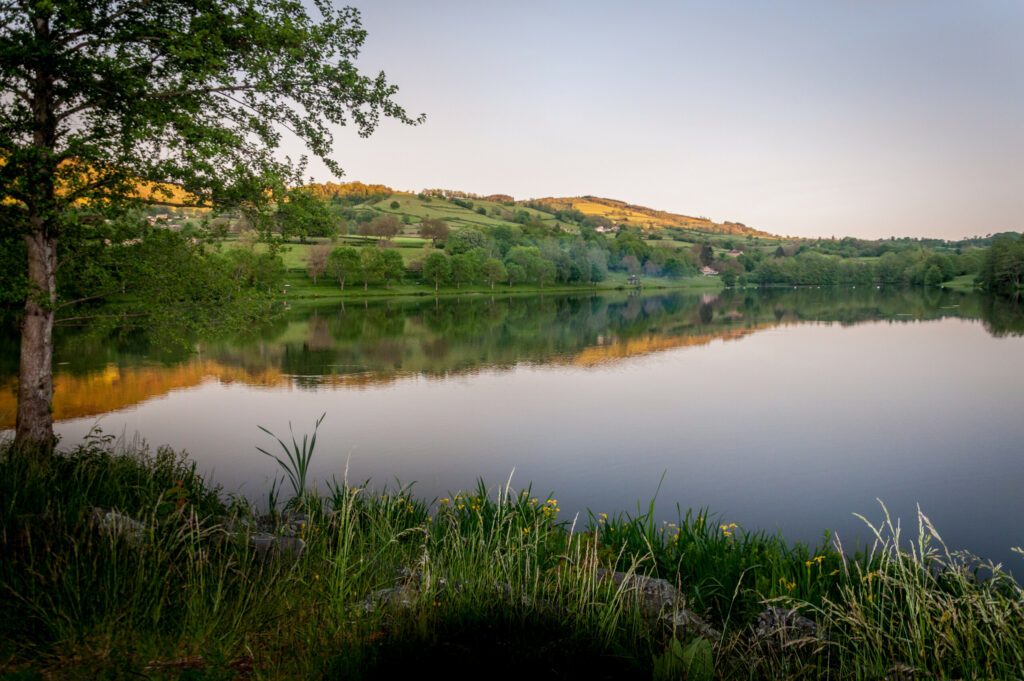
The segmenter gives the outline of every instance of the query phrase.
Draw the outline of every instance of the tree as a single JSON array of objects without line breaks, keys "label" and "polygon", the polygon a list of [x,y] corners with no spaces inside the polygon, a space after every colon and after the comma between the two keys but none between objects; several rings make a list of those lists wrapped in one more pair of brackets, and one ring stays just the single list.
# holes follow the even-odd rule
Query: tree
[{"label": "tree", "polygon": [[383,257],[384,250],[373,248],[362,248],[360,255],[360,265],[358,273],[359,280],[363,283],[364,291],[368,289],[368,283],[382,280],[386,266]]},{"label": "tree", "polygon": [[490,258],[483,264],[483,276],[493,290],[496,282],[503,281],[508,277],[508,273],[504,264],[499,260],[495,258]]},{"label": "tree", "polygon": [[307,273],[313,281],[315,286],[318,279],[326,270],[330,249],[329,245],[315,245],[310,250],[307,259]]},{"label": "tree", "polygon": [[439,242],[443,242],[447,239],[450,230],[447,224],[442,220],[431,218],[424,218],[420,224],[419,233],[421,237],[431,239],[433,245],[436,247]]},{"label": "tree", "polygon": [[485,234],[479,230],[474,228],[463,228],[451,234],[447,239],[445,249],[449,254],[454,255],[467,252],[475,248],[483,248],[487,251],[489,244],[489,240]]},{"label": "tree", "polygon": [[49,446],[52,442],[52,334],[56,308],[61,302],[56,283],[59,243],[67,233],[88,229],[100,211],[142,198],[193,203],[262,205],[298,172],[275,155],[284,128],[290,131],[336,174],[342,171],[333,159],[330,126],[354,123],[361,135],[371,135],[383,115],[411,124],[418,123],[392,100],[397,90],[383,75],[364,77],[354,64],[366,36],[355,8],[332,9],[325,0],[314,0],[315,11],[294,0],[111,0],[105,3],[76,0],[0,0],[0,158],[0,224],[5,235],[16,234],[25,241],[28,288],[22,320],[16,443]]},{"label": "tree", "polygon": [[1021,289],[1024,284],[1024,235],[1017,237],[1006,235],[995,239],[985,255],[978,278],[984,288],[993,292],[1016,296],[1020,295]]},{"label": "tree", "polygon": [[389,205],[390,209],[394,210],[398,210],[401,206],[401,204],[397,201],[392,201]]},{"label": "tree", "polygon": [[389,288],[391,281],[401,279],[405,271],[404,263],[401,255],[397,250],[387,249],[380,252],[381,265],[380,266],[380,276],[384,280],[385,288]]},{"label": "tree", "polygon": [[360,234],[366,236],[376,236],[381,240],[378,245],[384,245],[394,237],[401,231],[401,223],[398,218],[393,215],[387,214],[382,214],[372,219],[371,221],[360,226]]},{"label": "tree", "polygon": [[435,292],[439,290],[440,284],[447,281],[451,274],[451,266],[448,256],[439,251],[434,251],[427,255],[423,262],[422,274],[425,280],[433,282],[435,286]]},{"label": "tree", "polygon": [[458,288],[464,283],[472,283],[480,278],[484,261],[482,249],[474,249],[468,252],[461,253],[451,256],[450,260],[451,268],[451,277]]},{"label": "tree", "polygon": [[341,290],[344,290],[346,279],[351,277],[354,278],[358,276],[360,265],[360,255],[358,249],[348,246],[342,246],[331,251],[328,257],[327,264],[327,273],[338,281]]},{"label": "tree", "polygon": [[298,236],[301,243],[305,243],[308,236],[329,237],[337,233],[337,222],[328,209],[327,204],[306,189],[290,189],[278,203],[275,218],[278,229],[282,237],[286,239]]},{"label": "tree", "polygon": [[514,283],[523,283],[528,281],[526,271],[519,263],[513,262],[506,263],[506,268],[508,276],[508,283],[509,287],[512,287]]},{"label": "tree", "polygon": [[700,244],[699,252],[697,253],[700,263],[705,266],[711,266],[714,259],[714,251],[712,247],[709,243]]}]

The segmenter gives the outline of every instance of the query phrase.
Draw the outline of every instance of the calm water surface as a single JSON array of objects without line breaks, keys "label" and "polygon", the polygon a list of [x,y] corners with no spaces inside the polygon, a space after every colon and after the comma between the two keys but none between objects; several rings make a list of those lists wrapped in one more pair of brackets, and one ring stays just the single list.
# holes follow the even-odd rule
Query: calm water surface
[{"label": "calm water surface", "polygon": [[[514,473],[513,485],[557,494],[565,518],[579,511],[634,511],[657,493],[658,513],[674,520],[676,507],[706,507],[743,527],[781,530],[788,539],[817,543],[827,527],[849,544],[870,538],[855,512],[880,521],[879,498],[911,527],[919,504],[949,544],[1003,562],[1018,575],[1024,574],[1024,559],[1009,550],[1024,543],[1024,312],[1017,306],[976,296],[914,291],[815,289],[760,293],[507,297],[373,302],[293,309],[276,323],[236,338],[168,347],[145,333],[100,329],[67,330],[58,338],[55,410],[64,442],[77,442],[93,427],[187,450],[217,483],[262,502],[277,465],[254,448],[273,444],[257,425],[285,434],[290,420],[301,434],[325,411],[312,473],[322,482],[334,476],[384,485],[400,479],[427,499],[474,486],[480,476],[494,488]],[[0,407],[3,428],[13,425],[15,353],[8,358]]]}]

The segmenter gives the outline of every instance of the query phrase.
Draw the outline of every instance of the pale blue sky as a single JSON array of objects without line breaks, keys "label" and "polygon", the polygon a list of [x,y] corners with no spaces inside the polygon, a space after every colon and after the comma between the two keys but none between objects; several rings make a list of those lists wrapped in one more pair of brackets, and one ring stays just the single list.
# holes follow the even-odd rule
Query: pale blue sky
[{"label": "pale blue sky", "polygon": [[[595,194],[683,213],[739,222],[780,234],[881,236],[898,235],[958,237],[1024,227],[1024,0],[855,0],[656,2],[416,2],[409,0],[358,2],[369,36],[359,64],[364,71],[384,70],[401,89],[398,99],[412,113],[427,113],[427,123],[416,128],[387,123],[366,140],[346,130],[337,136],[337,156],[350,180],[385,183],[400,189],[443,187],[482,193],[510,193],[517,198]],[[309,169],[318,180],[331,178],[315,163]]]}]

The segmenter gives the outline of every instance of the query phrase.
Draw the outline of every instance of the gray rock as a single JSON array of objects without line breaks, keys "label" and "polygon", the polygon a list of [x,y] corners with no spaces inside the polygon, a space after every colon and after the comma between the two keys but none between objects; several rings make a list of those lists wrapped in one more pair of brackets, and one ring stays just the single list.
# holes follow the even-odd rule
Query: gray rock
[{"label": "gray rock", "polygon": [[306,544],[303,539],[295,537],[278,537],[276,544],[277,555],[294,560],[298,560],[304,553]]},{"label": "gray rock", "polygon": [[365,597],[363,603],[363,608],[368,613],[380,609],[398,608],[402,609],[411,607],[416,601],[417,591],[409,585],[400,585],[393,587],[380,589]]},{"label": "gray rock", "polygon": [[717,639],[721,634],[711,627],[698,615],[685,607],[684,599],[676,587],[665,579],[650,577],[633,573],[617,572],[598,568],[596,575],[598,580],[610,579],[625,592],[632,592],[636,594],[643,614],[652,621],[659,621],[664,625],[673,629],[685,629],[709,639]]},{"label": "gray rock", "polygon": [[887,671],[883,681],[913,681],[918,677],[916,669],[908,665],[901,663],[897,663]]},{"label": "gray rock", "polygon": [[111,509],[93,508],[90,515],[90,523],[102,534],[109,536],[123,538],[132,544],[138,544],[143,541],[146,531],[146,526],[141,522],[117,511]]},{"label": "gray rock", "polygon": [[277,540],[277,536],[266,532],[256,532],[249,535],[249,543],[257,556],[264,557],[270,557],[275,551]]},{"label": "gray rock", "polygon": [[310,518],[307,514],[288,510],[283,513],[282,517],[283,525],[280,530],[283,535],[290,536],[296,536],[301,534],[306,528],[310,522]]},{"label": "gray rock", "polygon": [[653,578],[633,573],[615,572],[603,568],[599,568],[596,573],[597,580],[610,580],[624,592],[632,592],[636,594],[645,615],[653,619],[661,616],[664,610],[673,608],[681,600],[677,588],[665,579]]},{"label": "gray rock", "polygon": [[787,609],[774,606],[770,606],[759,615],[754,627],[754,638],[758,641],[769,641],[784,645],[790,645],[803,641],[817,640],[817,624],[812,620],[803,616],[795,609]]},{"label": "gray rock", "polygon": [[706,623],[702,618],[684,607],[676,607],[662,614],[660,621],[673,630],[686,630],[713,641],[721,638],[721,633]]},{"label": "gray rock", "polygon": [[281,558],[293,561],[297,561],[303,554],[305,549],[305,543],[302,539],[294,537],[280,537],[269,533],[260,532],[249,535],[249,543],[258,557],[265,559]]}]

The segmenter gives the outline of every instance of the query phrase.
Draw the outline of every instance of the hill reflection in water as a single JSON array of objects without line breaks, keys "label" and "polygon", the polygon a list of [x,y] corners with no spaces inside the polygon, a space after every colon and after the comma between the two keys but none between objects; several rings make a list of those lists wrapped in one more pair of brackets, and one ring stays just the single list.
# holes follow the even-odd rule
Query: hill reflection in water
[{"label": "hill reflection in water", "polygon": [[[102,415],[208,381],[289,390],[356,388],[417,376],[440,378],[477,371],[508,368],[523,364],[593,366],[672,349],[738,339],[777,326],[829,321],[845,325],[874,321],[905,323],[951,317],[982,320],[992,335],[1019,334],[1024,328],[1024,308],[1007,302],[974,295],[903,289],[801,289],[760,291],[727,291],[719,295],[675,293],[648,295],[538,296],[476,296],[446,299],[417,299],[351,302],[294,309],[274,323],[247,336],[167,349],[143,332],[118,329],[74,329],[57,334],[54,415],[59,420]],[[16,346],[12,340],[0,392],[0,428],[13,428],[16,402]]]}]

